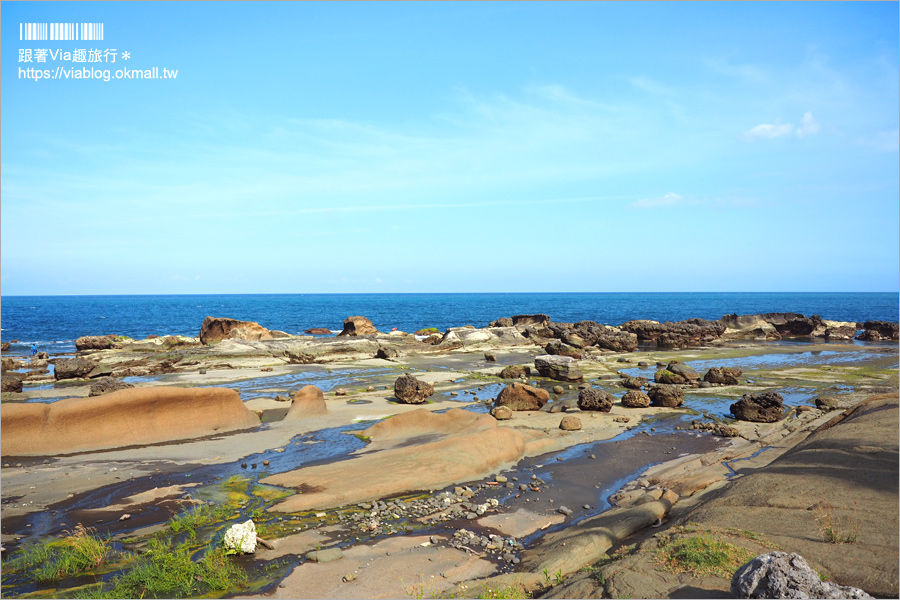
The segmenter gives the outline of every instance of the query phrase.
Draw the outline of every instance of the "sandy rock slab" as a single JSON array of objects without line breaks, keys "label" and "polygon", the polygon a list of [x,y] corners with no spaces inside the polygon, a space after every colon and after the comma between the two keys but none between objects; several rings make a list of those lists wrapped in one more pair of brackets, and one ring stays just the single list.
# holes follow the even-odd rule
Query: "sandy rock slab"
[{"label": "sandy rock slab", "polygon": [[498,427],[496,420],[488,415],[472,413],[461,409],[453,409],[443,414],[434,414],[422,408],[398,415],[364,430],[362,434],[372,440],[372,444],[362,453],[340,462],[298,469],[265,478],[262,483],[303,489],[302,493],[286,499],[271,509],[280,513],[341,506],[417,490],[431,490],[479,478],[518,461],[525,454],[525,438],[519,431]]},{"label": "sandy rock slab", "polygon": [[244,406],[237,392],[226,388],[147,387],[122,390],[96,397],[67,399],[52,403],[6,404],[2,406],[2,456],[41,456],[72,453],[195,438],[220,433],[252,428],[260,425],[259,417]]},{"label": "sandy rock slab", "polygon": [[486,576],[495,571],[495,565],[489,561],[442,545],[431,545],[428,536],[402,536],[383,540],[375,544],[354,546],[343,550],[342,559],[326,563],[306,562],[298,566],[267,598],[401,598],[434,597],[461,582]]}]

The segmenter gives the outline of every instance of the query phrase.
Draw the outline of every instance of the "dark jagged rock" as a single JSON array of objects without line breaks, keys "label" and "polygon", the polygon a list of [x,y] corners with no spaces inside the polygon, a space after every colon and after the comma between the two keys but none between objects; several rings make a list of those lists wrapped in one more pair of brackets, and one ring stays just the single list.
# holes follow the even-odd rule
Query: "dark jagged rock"
[{"label": "dark jagged rock", "polygon": [[425,402],[428,397],[434,394],[434,388],[433,384],[420,381],[408,373],[401,376],[395,381],[394,390],[395,397],[402,403],[411,404],[420,404]]},{"label": "dark jagged rock", "polygon": [[710,383],[725,385],[735,385],[739,384],[738,376],[739,378],[742,374],[742,370],[740,368],[732,367],[711,367],[704,376],[703,380]]},{"label": "dark jagged rock", "polygon": [[375,358],[390,360],[399,356],[399,350],[396,346],[390,345],[380,346],[376,353]]},{"label": "dark jagged rock", "polygon": [[719,321],[710,321],[703,319],[689,319],[684,321],[659,323],[654,321],[640,320],[634,320],[625,323],[619,328],[636,335],[639,341],[652,342],[661,347],[676,348],[712,342],[720,337],[726,331],[726,326]]},{"label": "dark jagged rock", "polygon": [[510,327],[514,326],[512,319],[508,317],[503,317],[493,321],[488,325],[491,327]]},{"label": "dark jagged rock", "polygon": [[636,334],[600,324],[593,321],[581,321],[573,324],[573,332],[583,340],[584,347],[593,346],[617,352],[633,352],[637,347],[638,338]]},{"label": "dark jagged rock", "polygon": [[865,341],[896,341],[900,340],[900,330],[897,323],[882,321],[866,321],[863,325],[864,331],[856,338]]},{"label": "dark jagged rock", "polygon": [[730,412],[739,420],[754,422],[769,423],[781,420],[784,412],[782,395],[769,391],[758,394],[746,394],[739,400],[730,406]]},{"label": "dark jagged rock", "polygon": [[590,411],[610,412],[615,400],[614,396],[604,390],[593,388],[580,390],[577,404],[580,409],[585,411],[592,410]]},{"label": "dark jagged rock", "polygon": [[495,401],[495,407],[503,406],[515,411],[533,411],[540,410],[549,399],[549,392],[543,389],[534,387],[519,383],[513,383],[503,388]]},{"label": "dark jagged rock", "polygon": [[684,393],[677,385],[664,385],[652,386],[648,392],[649,399],[651,399],[652,406],[674,408],[684,405]]}]

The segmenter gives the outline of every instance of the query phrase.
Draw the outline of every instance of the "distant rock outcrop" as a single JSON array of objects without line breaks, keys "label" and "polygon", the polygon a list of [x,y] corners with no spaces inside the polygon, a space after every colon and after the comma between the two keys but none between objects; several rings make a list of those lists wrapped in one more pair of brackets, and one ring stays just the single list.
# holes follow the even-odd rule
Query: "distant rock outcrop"
[{"label": "distant rock outcrop", "polygon": [[200,333],[200,342],[204,345],[210,345],[226,339],[237,339],[251,341],[270,340],[276,337],[271,331],[254,322],[243,321],[227,318],[217,318],[209,316],[203,320]]},{"label": "distant rock outcrop", "polygon": [[35,456],[62,454],[186,439],[255,427],[260,423],[257,415],[245,407],[236,391],[224,388],[184,388],[161,386],[121,390],[93,398],[71,398],[49,403],[2,404],[2,455]]},{"label": "distant rock outcrop", "polygon": [[336,335],[340,336],[354,336],[375,335],[380,333],[371,322],[371,320],[363,316],[353,316],[346,318],[343,324],[343,330]]},{"label": "distant rock outcrop", "polygon": [[864,331],[856,338],[865,341],[896,341],[900,340],[900,330],[897,323],[882,321],[866,321],[863,325]]},{"label": "distant rock outcrop", "polygon": [[87,350],[97,350],[110,349],[114,347],[112,339],[108,336],[84,336],[77,338],[75,342],[76,350],[80,351]]},{"label": "distant rock outcrop", "polygon": [[635,334],[640,341],[656,343],[659,347],[670,348],[676,348],[707,343],[717,340],[726,330],[726,326],[719,321],[710,321],[703,319],[689,319],[684,321],[659,323],[655,321],[645,320],[637,320],[629,321],[621,325],[621,329]]},{"label": "distant rock outcrop", "polygon": [[333,332],[327,328],[316,327],[305,330],[304,334],[317,335],[329,335]]}]

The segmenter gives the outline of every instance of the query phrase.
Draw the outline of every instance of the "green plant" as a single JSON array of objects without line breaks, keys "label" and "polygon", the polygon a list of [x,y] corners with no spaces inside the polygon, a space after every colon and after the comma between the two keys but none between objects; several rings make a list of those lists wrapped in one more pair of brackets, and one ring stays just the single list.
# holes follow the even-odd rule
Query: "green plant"
[{"label": "green plant", "polygon": [[190,539],[196,539],[198,529],[223,519],[228,515],[231,509],[227,506],[217,506],[209,504],[204,504],[189,509],[177,515],[169,521],[169,529],[174,533],[186,532]]},{"label": "green plant", "polygon": [[555,585],[560,585],[564,580],[563,575],[561,570],[557,570],[554,574],[554,581]]},{"label": "green plant", "polygon": [[146,553],[132,569],[112,580],[112,589],[105,594],[109,597],[118,598],[156,597],[177,598],[205,594],[211,591],[225,592],[247,583],[247,574],[224,554],[224,550],[218,547],[205,553],[199,560],[193,560],[192,552],[185,544],[173,545],[168,540],[151,539]]},{"label": "green plant", "polygon": [[696,535],[673,540],[661,538],[655,557],[657,563],[665,569],[677,573],[690,572],[696,576],[705,575],[714,575],[725,578],[730,578],[736,569],[754,557],[750,551],[707,535]]},{"label": "green plant", "polygon": [[857,541],[859,529],[859,523],[855,515],[856,505],[855,501],[851,513],[842,518],[836,515],[833,507],[823,499],[814,506],[814,510],[819,527],[825,541],[836,544],[845,543],[853,543]]},{"label": "green plant", "polygon": [[67,531],[62,539],[39,544],[26,548],[20,556],[4,565],[4,570],[11,573],[24,572],[35,581],[50,581],[96,570],[105,564],[111,553],[110,541],[95,536],[93,528],[88,528],[79,523],[72,531]]}]

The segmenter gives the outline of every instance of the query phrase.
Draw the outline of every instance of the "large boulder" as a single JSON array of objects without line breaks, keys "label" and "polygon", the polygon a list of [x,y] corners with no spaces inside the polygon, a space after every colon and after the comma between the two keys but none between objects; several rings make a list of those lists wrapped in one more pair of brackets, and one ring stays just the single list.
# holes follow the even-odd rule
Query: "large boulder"
[{"label": "large boulder", "polygon": [[133,384],[108,376],[102,376],[94,381],[91,385],[89,395],[91,397],[99,396],[123,389],[129,389],[134,387]]},{"label": "large boulder", "polygon": [[428,397],[434,394],[434,386],[430,383],[420,381],[408,373],[401,376],[395,381],[394,390],[395,397],[402,403],[411,404],[420,404],[425,402]]},{"label": "large boulder", "polygon": [[739,420],[764,423],[776,422],[782,419],[784,411],[783,404],[783,397],[775,392],[769,391],[757,394],[748,393],[744,395],[736,402],[730,406],[730,412]]},{"label": "large boulder", "polygon": [[54,361],[54,376],[57,381],[65,379],[69,379],[86,377],[98,365],[95,361],[84,358],[78,357],[76,358],[59,358]]},{"label": "large boulder", "polygon": [[866,321],[863,325],[864,331],[856,338],[865,341],[898,341],[900,338],[900,330],[898,330],[898,323],[882,321]]},{"label": "large boulder", "polygon": [[581,410],[589,411],[610,412],[615,401],[614,396],[604,390],[593,388],[579,390],[579,395],[577,403]]},{"label": "large boulder", "polygon": [[803,598],[844,599],[873,598],[864,591],[850,586],[843,586],[830,582],[822,581],[805,559],[796,553],[788,554],[784,552],[775,551],[756,557],[738,569],[732,577],[731,592],[737,598],[799,599]]},{"label": "large boulder", "polygon": [[203,320],[200,333],[200,342],[204,345],[210,345],[226,339],[237,339],[251,341],[270,340],[275,337],[270,331],[255,322],[243,321],[227,318],[217,318],[209,316]]},{"label": "large boulder", "polygon": [[83,336],[76,339],[75,343],[77,351],[90,350],[97,350],[110,349],[114,347],[112,339],[108,336]]},{"label": "large boulder", "polygon": [[652,386],[648,392],[648,396],[651,400],[652,406],[673,408],[682,406],[684,403],[684,394],[681,388],[675,385],[663,385]]},{"label": "large boulder", "polygon": [[703,377],[704,381],[714,384],[729,385],[738,385],[739,383],[738,377],[740,377],[743,373],[740,368],[732,367],[711,367]]},{"label": "large boulder", "polygon": [[640,341],[655,343],[660,347],[671,348],[678,348],[712,342],[719,338],[726,331],[726,326],[719,321],[710,321],[703,319],[689,319],[684,321],[659,323],[655,321],[645,320],[632,320],[621,325],[620,329],[635,334]]},{"label": "large boulder", "polygon": [[496,407],[503,406],[515,411],[533,411],[540,410],[549,399],[549,392],[543,389],[534,387],[519,383],[512,383],[504,388],[498,395],[494,403]]},{"label": "large boulder", "polygon": [[194,438],[259,426],[259,417],[244,406],[237,391],[224,388],[181,388],[170,386],[155,386],[122,390],[91,398],[70,398],[51,403],[2,404],[2,455],[37,456],[73,453]]},{"label": "large boulder", "polygon": [[579,381],[583,380],[583,374],[577,366],[577,361],[571,357],[547,355],[542,355],[535,358],[535,367],[542,376],[561,381]]},{"label": "large boulder", "polygon": [[651,404],[651,400],[648,395],[636,389],[631,389],[622,396],[622,405],[629,408],[648,408]]},{"label": "large boulder", "polygon": [[0,379],[2,382],[2,392],[22,392],[23,386],[23,381],[26,379],[27,375],[23,373],[13,372],[5,372]]},{"label": "large boulder", "polygon": [[374,335],[380,333],[375,327],[369,319],[363,316],[350,316],[343,322],[343,330],[336,335],[340,336],[351,336]]},{"label": "large boulder", "polygon": [[317,387],[312,385],[306,385],[294,394],[290,407],[284,420],[291,420],[322,416],[329,413],[325,400],[323,392]]}]

